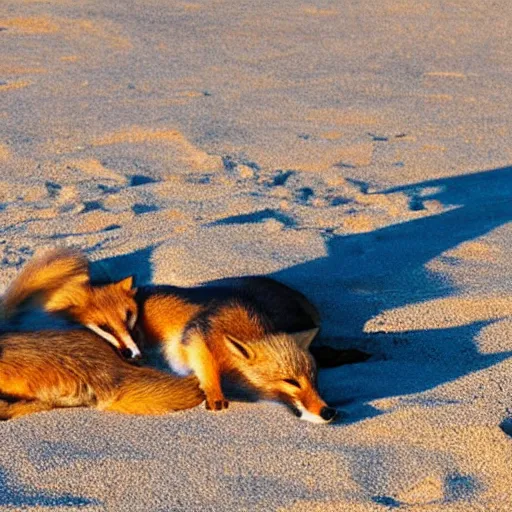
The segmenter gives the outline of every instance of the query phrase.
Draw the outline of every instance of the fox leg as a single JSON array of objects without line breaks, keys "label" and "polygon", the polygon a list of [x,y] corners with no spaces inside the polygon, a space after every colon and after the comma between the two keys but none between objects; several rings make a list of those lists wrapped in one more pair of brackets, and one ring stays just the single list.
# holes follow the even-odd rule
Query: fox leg
[{"label": "fox leg", "polygon": [[29,414],[50,410],[56,407],[52,406],[54,405],[36,400],[32,401],[22,400],[10,403],[0,399],[0,420],[9,420]]},{"label": "fox leg", "polygon": [[206,396],[206,409],[216,411],[227,408],[229,403],[225,398],[221,388],[220,373],[218,364],[207,346],[203,337],[199,333],[195,332],[189,335],[186,340],[186,350],[188,357],[188,364],[198,379],[200,387],[204,392]]}]

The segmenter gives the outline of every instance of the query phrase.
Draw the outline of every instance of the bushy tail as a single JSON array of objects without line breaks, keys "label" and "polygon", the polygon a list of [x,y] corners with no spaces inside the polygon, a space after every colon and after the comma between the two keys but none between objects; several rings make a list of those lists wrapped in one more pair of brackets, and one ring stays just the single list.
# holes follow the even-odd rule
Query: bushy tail
[{"label": "bushy tail", "polygon": [[58,311],[66,308],[70,298],[84,293],[89,281],[88,261],[79,251],[66,248],[56,248],[36,256],[26,264],[7,290],[3,298],[3,308],[5,317],[12,315],[23,302],[29,299],[36,298],[41,300],[43,307],[49,311]]},{"label": "bushy tail", "polygon": [[192,408],[204,401],[204,394],[200,388],[198,379],[194,376],[181,378],[150,368],[131,367],[123,379],[114,399],[104,409],[128,414],[157,415],[165,414],[170,412]]}]

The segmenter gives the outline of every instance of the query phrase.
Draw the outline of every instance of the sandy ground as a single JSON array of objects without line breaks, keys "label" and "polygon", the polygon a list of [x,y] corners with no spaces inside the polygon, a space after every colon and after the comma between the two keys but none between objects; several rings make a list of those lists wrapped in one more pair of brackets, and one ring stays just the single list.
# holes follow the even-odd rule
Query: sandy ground
[{"label": "sandy ground", "polygon": [[512,136],[512,78],[511,9],[508,1],[383,0],[378,2],[212,1],[126,0],[122,2],[55,0],[2,0],[0,10],[0,292],[36,249],[61,244],[79,247],[113,278],[136,274],[137,282],[191,284],[221,276],[267,273],[302,290],[320,307],[324,322],[320,342],[340,347],[359,347],[374,355],[368,362],[320,372],[320,391],[328,401],[346,412],[345,420],[329,426],[306,425],[280,405],[234,403],[226,413],[214,414],[198,409],[161,418],[132,418],[86,410],[55,411],[0,424],[0,510],[55,508],[124,511],[387,511],[510,511],[512,506],[512,359]]}]

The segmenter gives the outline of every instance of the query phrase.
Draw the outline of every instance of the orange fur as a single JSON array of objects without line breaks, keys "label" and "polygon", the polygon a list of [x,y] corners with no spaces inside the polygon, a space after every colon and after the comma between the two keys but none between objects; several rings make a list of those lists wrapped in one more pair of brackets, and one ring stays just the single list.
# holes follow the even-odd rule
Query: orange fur
[{"label": "orange fur", "polygon": [[9,316],[26,300],[35,296],[42,295],[42,302],[46,303],[54,298],[55,294],[65,297],[69,297],[69,301],[75,300],[80,301],[83,297],[77,297],[84,294],[83,290],[89,281],[88,264],[84,256],[77,251],[64,248],[57,248],[35,257],[25,265],[16,279],[12,282],[3,298],[3,306],[5,314]]},{"label": "orange fur", "polygon": [[35,412],[61,407],[89,406],[104,410],[133,414],[163,414],[196,406],[205,399],[195,377],[178,378],[151,368],[136,367],[126,362],[96,335],[85,330],[63,331],[8,334],[0,337],[0,419],[8,419]]},{"label": "orange fur", "polygon": [[138,310],[134,297],[136,290],[132,288],[133,279],[129,277],[118,282],[100,286],[94,286],[90,284],[87,258],[77,251],[59,247],[37,256],[27,263],[9,287],[3,299],[4,311],[8,316],[14,314],[24,302],[33,299],[39,302],[47,312],[60,312],[69,315],[72,319],[94,331],[120,350],[127,349],[135,356],[140,354],[127,326],[129,316],[136,318]]},{"label": "orange fur", "polygon": [[200,311],[201,307],[190,303],[182,298],[170,295],[169,296],[158,294],[148,298],[145,303],[146,314],[141,317],[140,321],[144,334],[144,342],[148,345],[155,345],[177,333],[181,336],[182,329],[193,316]]},{"label": "orange fur", "polygon": [[[120,349],[128,346],[134,355],[139,352],[128,331],[130,319],[139,318],[135,330],[140,336],[146,352],[161,352],[166,363],[180,374],[195,373],[206,396],[207,408],[217,410],[228,407],[221,386],[221,376],[236,375],[239,381],[255,390],[260,396],[283,401],[314,421],[325,416],[326,405],[319,396],[314,385],[316,369],[308,348],[318,330],[319,320],[318,311],[302,294],[268,278],[249,277],[213,283],[213,292],[202,296],[207,287],[192,289],[169,287],[165,290],[157,287],[135,294],[131,278],[103,286],[90,285],[86,259],[75,252],[59,249],[28,263],[8,290],[5,302],[10,312],[24,300],[37,295],[47,311],[63,311]],[[130,410],[130,393],[113,406],[121,410]],[[298,385],[290,385],[287,380]]]},{"label": "orange fur", "polygon": [[[221,387],[221,377],[230,375],[265,398],[281,400],[289,405],[300,415],[317,422],[331,421],[335,413],[319,396],[314,384],[316,368],[308,347],[318,330],[318,313],[305,297],[281,284],[262,278],[240,278],[241,286],[252,287],[257,292],[250,294],[246,288],[242,294],[236,285],[226,293],[226,289],[201,296],[202,289],[183,289],[172,287],[142,290],[142,297],[138,296],[141,332],[147,337],[146,349],[157,348],[171,368],[181,374],[193,373],[198,378],[201,388],[205,392],[207,409],[219,410],[228,406]],[[272,301],[271,313],[263,311],[257,299],[260,286],[265,288],[263,295]],[[287,304],[293,301],[293,308]]]}]

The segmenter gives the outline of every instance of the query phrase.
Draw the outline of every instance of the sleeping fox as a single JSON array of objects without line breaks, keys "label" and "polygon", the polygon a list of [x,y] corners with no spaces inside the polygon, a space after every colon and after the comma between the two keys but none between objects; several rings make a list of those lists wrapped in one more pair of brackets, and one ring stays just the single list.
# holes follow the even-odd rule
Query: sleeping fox
[{"label": "sleeping fox", "polygon": [[134,326],[137,319],[137,305],[134,297],[136,290],[132,289],[133,277],[128,277],[116,283],[98,286],[90,284],[89,264],[84,255],[76,250],[65,248],[56,248],[36,256],[26,264],[10,285],[3,297],[2,302],[4,316],[8,317],[15,313],[23,303],[31,299],[36,299],[47,312],[63,313],[97,334],[118,349],[133,358],[140,357],[140,351],[129,332]]},{"label": "sleeping fox", "polygon": [[4,301],[8,311],[14,311],[22,301],[38,295],[45,310],[65,312],[118,348],[129,347],[133,355],[140,353],[129,332],[136,332],[144,353],[159,352],[173,372],[182,375],[195,374],[206,397],[206,407],[211,410],[221,410],[229,406],[221,387],[221,376],[228,376],[252,390],[260,397],[284,402],[302,419],[317,423],[325,423],[333,420],[337,412],[321,399],[316,389],[316,364],[308,349],[319,330],[319,315],[316,309],[302,294],[272,279],[261,277],[246,277],[222,280],[193,288],[183,288],[168,286],[131,289],[131,278],[106,286],[91,286],[86,260],[78,253],[60,249],[29,262],[7,291]]},{"label": "sleeping fox", "polygon": [[95,334],[84,329],[77,329],[68,331],[47,331],[11,333],[0,335],[0,420],[15,418],[28,414],[63,407],[93,407],[102,410],[131,414],[145,414],[156,415],[193,407],[204,401],[204,396],[194,376],[182,378],[151,368],[134,366],[126,361],[110,346]]}]

